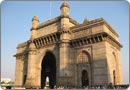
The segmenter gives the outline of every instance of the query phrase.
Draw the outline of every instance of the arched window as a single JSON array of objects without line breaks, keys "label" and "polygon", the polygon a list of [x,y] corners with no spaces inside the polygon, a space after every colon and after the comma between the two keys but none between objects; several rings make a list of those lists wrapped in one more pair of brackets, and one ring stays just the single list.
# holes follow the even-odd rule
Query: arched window
[{"label": "arched window", "polygon": [[87,63],[89,59],[88,55],[84,52],[82,52],[78,55],[77,62],[78,63]]}]

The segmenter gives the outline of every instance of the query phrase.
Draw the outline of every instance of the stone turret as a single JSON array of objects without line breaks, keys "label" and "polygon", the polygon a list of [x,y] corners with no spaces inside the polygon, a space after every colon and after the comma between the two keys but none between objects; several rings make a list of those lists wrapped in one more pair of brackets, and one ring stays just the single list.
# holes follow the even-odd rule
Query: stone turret
[{"label": "stone turret", "polygon": [[69,6],[66,1],[64,1],[60,8],[61,10],[61,15],[65,16],[69,16]]},{"label": "stone turret", "polygon": [[83,24],[87,24],[89,21],[89,19],[87,18],[85,18]]},{"label": "stone turret", "polygon": [[64,1],[60,8],[61,10],[61,30],[59,31],[60,33],[60,46],[59,44],[60,52],[60,77],[64,77],[65,78],[60,80],[60,82],[63,84],[65,84],[64,79],[67,80],[68,78],[69,76],[70,78],[71,74],[69,62],[70,58],[69,56],[70,44],[69,45],[71,33],[70,32],[70,23],[69,19],[70,21],[69,16],[69,6],[66,1]]},{"label": "stone turret", "polygon": [[36,37],[37,33],[37,27],[39,23],[39,20],[37,16],[35,16],[32,18],[32,22],[31,35],[31,39],[34,39]]},{"label": "stone turret", "polygon": [[[64,1],[60,8],[61,10],[61,29],[62,33],[64,30],[65,32],[69,31],[69,26],[70,28],[69,24],[70,26],[69,17],[69,6],[66,1]],[[65,39],[65,38],[66,37],[62,38]]]},{"label": "stone turret", "polygon": [[31,87],[35,86],[36,76],[35,77],[36,73],[36,69],[32,67],[37,67],[35,66],[36,62],[36,56],[37,52],[36,54],[36,48],[34,42],[33,44],[33,39],[35,39],[37,35],[37,28],[39,21],[38,17],[36,16],[35,15],[32,19],[32,23],[31,34],[31,40],[29,42],[28,59],[28,67],[27,68],[28,72],[27,73],[27,77],[25,85],[27,87]]}]

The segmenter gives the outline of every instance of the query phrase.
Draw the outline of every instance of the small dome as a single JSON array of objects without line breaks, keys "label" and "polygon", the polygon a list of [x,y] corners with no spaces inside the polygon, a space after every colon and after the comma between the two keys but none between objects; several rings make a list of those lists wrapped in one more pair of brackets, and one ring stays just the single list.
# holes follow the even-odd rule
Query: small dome
[{"label": "small dome", "polygon": [[69,9],[69,6],[66,1],[64,1],[60,8],[61,9],[63,7],[68,7]]},{"label": "small dome", "polygon": [[38,17],[36,16],[35,15],[32,19],[32,21],[35,20],[39,21]]},{"label": "small dome", "polygon": [[85,18],[83,23],[86,24],[89,22],[88,18]]}]

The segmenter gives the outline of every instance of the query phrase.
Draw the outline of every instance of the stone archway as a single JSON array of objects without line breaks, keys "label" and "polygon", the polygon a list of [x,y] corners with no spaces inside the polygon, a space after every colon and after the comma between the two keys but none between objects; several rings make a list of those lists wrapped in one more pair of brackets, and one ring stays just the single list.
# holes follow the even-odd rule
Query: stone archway
[{"label": "stone archway", "polygon": [[82,83],[82,87],[87,87],[89,84],[89,80],[88,73],[85,69],[84,71],[83,69],[81,79]]},{"label": "stone archway", "polygon": [[84,51],[79,52],[77,56],[77,86],[81,87],[85,87],[91,85],[92,78],[91,80],[92,76],[92,71],[91,73],[92,69],[91,66],[92,68],[91,63],[91,58],[90,54],[86,51],[82,50]]},{"label": "stone archway", "polygon": [[55,84],[56,86],[56,61],[55,57],[53,53],[49,51],[47,51],[42,61],[41,66],[41,88],[42,90],[45,86],[46,77],[50,78],[49,79],[49,86],[52,90],[54,87]]}]

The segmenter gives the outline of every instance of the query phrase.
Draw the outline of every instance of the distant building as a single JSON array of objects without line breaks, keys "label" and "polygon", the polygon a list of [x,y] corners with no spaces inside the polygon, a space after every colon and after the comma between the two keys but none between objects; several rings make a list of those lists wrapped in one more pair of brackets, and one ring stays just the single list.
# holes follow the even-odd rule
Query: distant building
[{"label": "distant building", "polygon": [[61,15],[46,22],[39,24],[39,19],[35,16],[32,20],[32,22],[31,35],[29,40],[25,42],[18,45],[17,48],[17,52],[15,56],[16,58],[15,83],[15,86],[36,87],[44,88],[46,80],[46,77],[49,77],[49,86],[53,89],[55,85],[58,86],[60,85],[65,86],[73,86],[82,87],[90,85],[107,85],[111,83],[116,85],[121,84],[122,84],[122,72],[120,58],[120,50],[122,47],[118,40],[119,36],[111,26],[102,18],[91,20],[85,19],[83,23],[80,24],[69,16],[69,8],[70,8],[66,1],[60,6],[61,11]]}]

